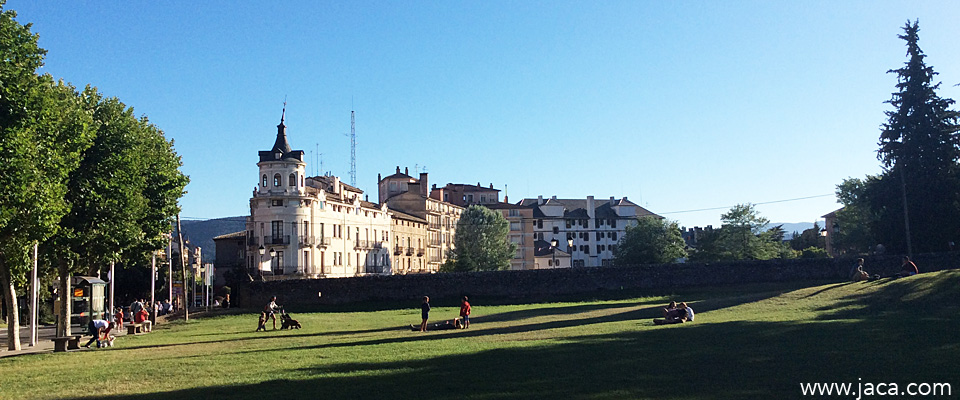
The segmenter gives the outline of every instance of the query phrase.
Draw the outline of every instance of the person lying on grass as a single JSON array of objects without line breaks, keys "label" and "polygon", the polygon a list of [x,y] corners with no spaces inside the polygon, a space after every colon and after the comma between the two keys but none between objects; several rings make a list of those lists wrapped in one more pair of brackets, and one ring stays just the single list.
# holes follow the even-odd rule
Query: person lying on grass
[{"label": "person lying on grass", "polygon": [[[447,321],[445,321],[440,323],[430,324],[427,326],[427,330],[441,330],[460,329],[464,329],[464,326],[461,322],[459,318]],[[420,331],[420,327],[411,324],[410,327],[412,331]]]},{"label": "person lying on grass", "polygon": [[[685,302],[681,302],[679,306],[672,309],[665,309],[664,314],[665,318],[661,319],[653,319],[654,324],[658,325],[682,323],[688,321],[692,322],[694,318],[694,313],[691,307],[688,306]],[[672,302],[671,304],[676,304]]]}]

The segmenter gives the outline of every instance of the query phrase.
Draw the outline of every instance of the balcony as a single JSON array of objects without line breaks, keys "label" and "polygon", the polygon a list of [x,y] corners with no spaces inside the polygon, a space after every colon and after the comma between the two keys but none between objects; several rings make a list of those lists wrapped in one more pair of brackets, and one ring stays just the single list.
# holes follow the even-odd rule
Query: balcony
[{"label": "balcony", "polygon": [[317,238],[313,236],[300,236],[299,238],[299,242],[301,247],[306,247],[315,246],[317,242]]},{"label": "balcony", "polygon": [[406,248],[406,255],[409,256],[413,255],[415,249],[411,247],[407,247],[409,248]]},{"label": "balcony", "polygon": [[263,244],[272,245],[290,245],[290,235],[285,235],[283,236],[276,236],[278,237],[270,236],[263,236]]},{"label": "balcony", "polygon": [[384,242],[380,241],[373,241],[373,249],[377,249],[378,250],[383,248]]},{"label": "balcony", "polygon": [[418,248],[417,251],[417,256],[423,256],[425,252],[424,248]]},{"label": "balcony", "polygon": [[331,237],[322,237],[318,238],[316,246],[319,248],[325,248],[330,245],[331,241]]},{"label": "balcony", "polygon": [[256,246],[260,244],[258,242],[257,244],[256,236],[248,236],[247,239],[247,245],[255,247]]},{"label": "balcony", "polygon": [[381,274],[385,272],[385,267],[382,265],[367,265],[365,268],[365,272],[369,274]]},{"label": "balcony", "polygon": [[394,255],[398,256],[403,252],[404,248],[401,246],[396,246],[394,250]]}]

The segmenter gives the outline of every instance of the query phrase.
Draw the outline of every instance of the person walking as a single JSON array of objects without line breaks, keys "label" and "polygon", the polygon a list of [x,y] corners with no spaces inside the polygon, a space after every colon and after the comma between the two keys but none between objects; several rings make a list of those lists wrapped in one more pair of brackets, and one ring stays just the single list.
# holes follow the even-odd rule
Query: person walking
[{"label": "person walking", "polygon": [[460,316],[462,320],[463,327],[464,329],[469,328],[469,316],[471,312],[471,306],[469,302],[467,296],[463,296],[460,311]]},{"label": "person walking", "polygon": [[270,301],[264,308],[265,318],[271,318],[273,322],[273,329],[275,330],[277,329],[276,322],[276,317],[275,312],[282,307],[276,304],[277,296],[272,296]]}]

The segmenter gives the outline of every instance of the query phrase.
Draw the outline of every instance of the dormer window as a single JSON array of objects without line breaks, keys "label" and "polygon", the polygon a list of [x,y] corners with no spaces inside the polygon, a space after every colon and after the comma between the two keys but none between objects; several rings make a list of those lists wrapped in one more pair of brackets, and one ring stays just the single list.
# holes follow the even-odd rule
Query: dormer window
[{"label": "dormer window", "polygon": [[292,173],[290,173],[288,181],[289,181],[288,185],[291,186],[296,186],[297,182],[296,174]]},{"label": "dormer window", "polygon": [[276,152],[278,153],[275,153],[275,159],[280,160],[282,156],[284,154],[280,152]]},{"label": "dormer window", "polygon": [[274,177],[274,186],[277,187],[281,186],[282,183],[281,180],[282,179],[280,174],[275,174]]}]

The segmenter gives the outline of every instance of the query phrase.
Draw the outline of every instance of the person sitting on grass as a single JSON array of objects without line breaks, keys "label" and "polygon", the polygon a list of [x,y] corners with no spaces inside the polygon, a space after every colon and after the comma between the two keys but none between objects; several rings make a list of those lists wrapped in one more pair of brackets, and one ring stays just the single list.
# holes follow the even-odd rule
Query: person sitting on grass
[{"label": "person sitting on grass", "polygon": [[[679,307],[676,307],[670,310],[666,309],[665,310],[663,319],[653,319],[654,324],[658,325],[682,323],[684,322],[693,320],[693,310],[684,302],[682,302]],[[676,305],[672,301],[671,305]]]},{"label": "person sitting on grass", "polygon": [[[464,329],[464,325],[458,317],[456,319],[428,325],[429,330],[443,330],[460,329]],[[412,331],[417,331],[421,328],[411,324],[410,327]]]},{"label": "person sitting on grass", "polygon": [[857,282],[867,280],[869,280],[870,276],[868,273],[863,270],[864,260],[863,258],[858,258],[857,264],[851,271],[850,278],[853,282]]},{"label": "person sitting on grass", "polygon": [[109,322],[105,320],[93,319],[89,321],[87,328],[93,337],[82,347],[89,348],[94,341],[98,342],[98,347],[100,347],[100,340],[110,340],[109,334],[116,325],[115,322]]},{"label": "person sitting on grass", "polygon": [[915,263],[910,260],[909,256],[903,256],[903,262],[901,270],[898,274],[894,275],[895,278],[911,276],[915,275],[919,273],[918,268]]}]

